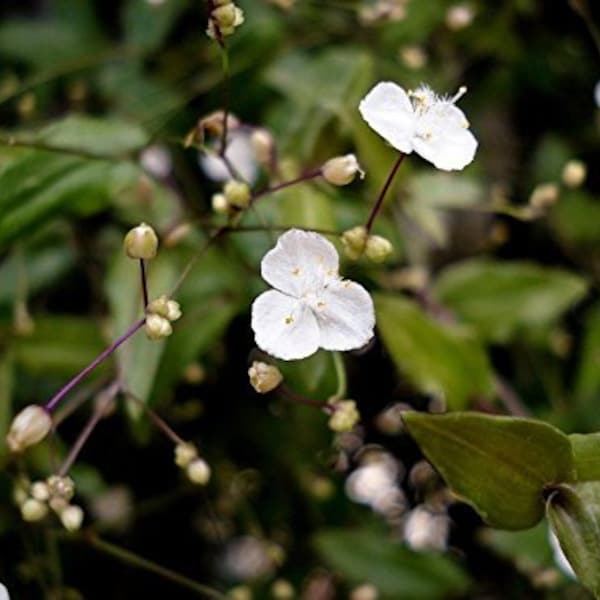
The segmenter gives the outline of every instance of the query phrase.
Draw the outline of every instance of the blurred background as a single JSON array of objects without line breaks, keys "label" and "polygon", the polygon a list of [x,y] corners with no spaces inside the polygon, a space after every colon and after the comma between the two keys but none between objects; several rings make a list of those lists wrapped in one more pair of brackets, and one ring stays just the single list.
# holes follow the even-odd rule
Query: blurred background
[{"label": "blurred background", "polygon": [[[485,528],[476,513],[453,498],[402,428],[399,412],[407,407],[434,412],[463,408],[540,417],[571,434],[600,428],[600,202],[599,145],[600,15],[597,2],[527,0],[453,2],[442,0],[238,0],[246,21],[226,40],[229,75],[224,79],[225,54],[207,35],[207,3],[200,0],[4,0],[0,5],[0,428],[2,441],[13,414],[28,403],[43,403],[140,315],[139,273],[121,252],[124,232],[144,220],[160,233],[163,249],[150,266],[151,297],[168,290],[223,216],[212,213],[211,197],[221,189],[222,172],[184,139],[200,118],[226,106],[248,127],[266,127],[276,141],[280,177],[285,181],[341,153],[355,152],[368,176],[345,188],[307,183],[266,198],[242,224],[267,229],[229,234],[202,255],[177,296],[185,313],[169,340],[157,343],[135,337],[68,397],[57,434],[15,462],[0,444],[0,578],[15,599],[70,598],[195,597],[191,590],[111,556],[89,542],[85,531],[237,598],[375,599],[498,598],[586,598],[588,594],[555,563],[545,522],[526,532],[506,533]],[[374,231],[393,241],[394,254],[384,265],[346,261],[341,273],[395,299],[378,317],[379,336],[366,350],[346,355],[350,397],[356,400],[363,420],[354,433],[334,435],[321,411],[254,393],[248,382],[248,365],[258,356],[250,327],[250,303],[263,289],[259,261],[277,237],[268,227],[304,226],[340,232],[363,222],[394,160],[394,152],[359,118],[358,102],[381,79],[410,88],[424,82],[444,95],[469,87],[460,103],[480,144],[474,163],[460,173],[441,173],[415,155],[404,163]],[[44,478],[56,468],[88,419],[94,396],[116,372],[184,438],[196,442],[214,473],[204,490],[187,483],[173,463],[173,447],[137,408],[119,402],[97,428],[71,471],[86,518],[82,533],[68,537],[52,519],[32,525],[23,522],[12,498],[18,477]],[[337,388],[331,355],[321,352],[308,359],[281,365],[288,386],[312,399],[326,400]],[[275,181],[256,159],[242,132],[234,162],[259,189]]]}]

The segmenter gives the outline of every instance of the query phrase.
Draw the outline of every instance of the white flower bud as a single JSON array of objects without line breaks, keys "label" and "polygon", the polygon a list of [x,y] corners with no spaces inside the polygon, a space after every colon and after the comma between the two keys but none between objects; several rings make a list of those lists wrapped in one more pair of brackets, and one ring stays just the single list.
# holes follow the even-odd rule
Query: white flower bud
[{"label": "white flower bud", "polygon": [[253,129],[250,140],[256,157],[257,161],[263,165],[270,165],[274,154],[275,144],[273,136],[267,129],[261,128]]},{"label": "white flower bud", "polygon": [[447,515],[438,513],[433,513],[423,506],[418,506],[410,512],[404,524],[404,537],[407,544],[414,550],[442,550],[446,547],[449,528],[449,519]]},{"label": "white flower bud", "polygon": [[228,203],[233,206],[241,209],[245,208],[249,205],[251,198],[251,194],[249,186],[246,183],[234,180],[231,180],[225,184],[223,192]]},{"label": "white flower bud", "polygon": [[351,431],[360,420],[360,414],[356,407],[355,401],[351,400],[339,400],[328,404],[334,410],[329,420],[329,428],[334,431],[339,433]]},{"label": "white flower bud", "polygon": [[153,228],[143,222],[140,225],[131,229],[126,235],[124,239],[124,248],[127,256],[133,259],[143,259],[148,260],[152,259],[156,256],[158,247],[158,238]]},{"label": "white flower bud", "polygon": [[218,193],[213,195],[211,199],[211,203],[213,211],[217,214],[227,214],[229,210],[229,203],[227,199],[223,193]]},{"label": "white flower bud", "polygon": [[352,182],[359,173],[361,180],[366,175],[361,168],[354,153],[348,155],[336,157],[329,160],[322,166],[322,174],[325,180],[334,185],[339,186],[343,186]]},{"label": "white flower bud", "polygon": [[414,70],[418,70],[424,67],[427,63],[428,58],[424,48],[418,45],[406,45],[400,51],[400,58],[407,67]]},{"label": "white flower bud", "polygon": [[374,262],[383,262],[390,256],[393,251],[393,246],[386,238],[377,235],[373,235],[368,238],[366,245],[365,253],[368,258]]},{"label": "white flower bud", "polygon": [[175,461],[176,465],[182,468],[187,468],[198,456],[198,452],[196,447],[194,444],[187,442],[189,443],[180,443],[175,446]]},{"label": "white flower bud", "polygon": [[16,505],[20,507],[29,497],[28,491],[30,487],[28,481],[24,480],[19,480],[15,485],[13,489],[13,500]]},{"label": "white flower bud", "polygon": [[530,206],[536,209],[546,209],[556,204],[559,198],[559,187],[554,183],[544,183],[536,186],[531,195],[529,201]]},{"label": "white flower bud", "polygon": [[251,385],[258,393],[264,394],[273,390],[279,386],[283,380],[283,377],[279,369],[275,366],[259,361],[254,361],[248,372]]},{"label": "white flower bud", "polygon": [[164,318],[171,322],[179,319],[182,315],[179,303],[170,299],[167,295],[162,295],[150,303],[147,308],[147,312],[150,314],[154,314]]},{"label": "white flower bud", "polygon": [[457,31],[470,25],[475,15],[473,8],[465,4],[457,4],[449,8],[446,14],[446,25],[452,30]]},{"label": "white flower bud", "polygon": [[30,491],[31,497],[41,502],[47,502],[50,497],[50,491],[49,487],[46,482],[41,481],[37,481],[31,484]]},{"label": "white flower bud", "polygon": [[12,422],[6,438],[7,445],[12,452],[20,452],[29,446],[36,444],[44,438],[50,430],[52,426],[52,422],[50,414],[41,406],[37,405],[29,405],[16,415]]},{"label": "white flower bud", "polygon": [[47,483],[49,491],[51,497],[61,498],[67,501],[70,501],[74,495],[75,491],[75,483],[69,476],[63,476],[53,475],[47,478]]},{"label": "white flower bud", "polygon": [[157,314],[150,314],[146,317],[145,326],[145,331],[148,338],[152,340],[158,340],[170,336],[173,330],[169,320]]},{"label": "white flower bud", "polygon": [[64,498],[56,496],[51,498],[48,503],[50,507],[56,514],[60,515],[65,508],[69,506],[69,502]]},{"label": "white flower bud", "polygon": [[253,600],[253,593],[251,588],[245,585],[240,585],[232,588],[228,591],[227,596],[230,600]]},{"label": "white flower bud", "polygon": [[361,257],[365,250],[368,238],[369,237],[366,228],[363,226],[358,226],[344,232],[341,237],[341,240],[346,256],[352,260],[356,260]]},{"label": "white flower bud", "polygon": [[377,588],[373,584],[367,583],[357,587],[353,589],[350,595],[350,600],[377,600],[379,597],[379,593]]},{"label": "white flower bud", "polygon": [[211,477],[211,470],[206,461],[200,458],[197,458],[188,465],[186,470],[188,478],[194,483],[200,485],[206,485]]},{"label": "white flower bud", "polygon": [[582,185],[586,178],[587,174],[587,167],[585,163],[579,160],[574,159],[567,162],[564,167],[562,173],[562,180],[565,185],[570,188],[576,188]]},{"label": "white flower bud", "polygon": [[295,591],[293,585],[288,581],[284,579],[276,579],[273,583],[271,587],[271,593],[272,597],[276,600],[292,600],[295,596]]},{"label": "white flower bud", "polygon": [[74,505],[68,505],[60,514],[60,519],[62,524],[68,531],[73,532],[79,530],[82,524],[84,517],[84,512],[81,507]]},{"label": "white flower bud", "polygon": [[48,509],[46,504],[33,498],[28,498],[21,506],[21,514],[24,521],[31,522],[39,521],[44,518],[48,513]]},{"label": "white flower bud", "polygon": [[242,10],[231,2],[225,4],[216,8],[211,13],[206,33],[210,38],[214,39],[218,38],[217,29],[223,37],[233,34],[236,28],[244,23],[244,14]]}]

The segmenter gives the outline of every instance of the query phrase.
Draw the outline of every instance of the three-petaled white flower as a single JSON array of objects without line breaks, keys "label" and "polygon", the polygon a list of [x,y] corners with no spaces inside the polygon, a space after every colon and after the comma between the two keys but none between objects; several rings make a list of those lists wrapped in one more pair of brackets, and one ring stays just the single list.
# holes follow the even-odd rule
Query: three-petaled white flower
[{"label": "three-petaled white flower", "polygon": [[264,292],[254,302],[252,308],[252,325],[257,345],[271,355],[286,360],[300,359],[311,355],[319,349],[344,351],[362,347],[372,338],[375,321],[373,302],[368,292],[358,283],[342,279],[338,273],[339,257],[334,245],[320,235],[313,232],[291,229],[280,237],[275,247],[264,256],[261,265],[261,276],[275,289]]},{"label": "three-petaled white flower", "polygon": [[469,129],[469,124],[463,112],[455,106],[456,101],[467,91],[463,86],[453,98],[439,97],[427,86],[422,85],[414,91],[405,92],[403,88],[392,82],[381,82],[374,86],[361,102],[359,108],[361,115],[369,125],[373,129],[394,147],[407,155],[414,151],[441,170],[460,170],[473,161],[478,143]]}]

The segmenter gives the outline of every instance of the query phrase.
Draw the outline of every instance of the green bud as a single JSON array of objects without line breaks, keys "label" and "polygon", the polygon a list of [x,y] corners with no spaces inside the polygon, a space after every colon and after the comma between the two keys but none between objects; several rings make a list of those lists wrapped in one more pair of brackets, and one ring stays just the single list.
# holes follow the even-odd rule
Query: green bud
[{"label": "green bud", "polygon": [[152,340],[159,340],[169,336],[172,334],[172,327],[168,319],[157,314],[150,314],[146,317],[145,326],[145,331],[148,338]]},{"label": "green bud", "polygon": [[158,238],[153,228],[143,222],[140,225],[131,229],[126,235],[124,239],[124,248],[127,256],[133,259],[141,259],[148,260],[152,259],[156,256],[158,247]]},{"label": "green bud", "polygon": [[322,166],[322,174],[325,180],[334,185],[339,186],[343,186],[352,182],[358,173],[362,179],[366,175],[361,168],[354,153],[348,155],[336,157],[329,160]]},{"label": "green bud", "polygon": [[262,394],[270,392],[279,386],[283,380],[283,376],[277,367],[263,362],[254,361],[248,372],[251,385],[257,392]]},{"label": "green bud", "polygon": [[364,252],[366,247],[368,236],[367,229],[363,226],[358,226],[344,232],[341,237],[342,243],[346,256],[352,260],[356,260],[360,258]]},{"label": "green bud", "polygon": [[355,401],[351,400],[338,400],[328,404],[334,410],[329,420],[329,425],[330,429],[336,432],[346,432],[351,431],[360,420],[360,414],[356,407]]},{"label": "green bud", "polygon": [[249,206],[251,198],[251,194],[249,186],[245,183],[235,180],[231,180],[225,184],[223,192],[228,203],[234,207],[242,209]]},{"label": "green bud", "polygon": [[393,251],[393,246],[387,239],[381,236],[373,235],[368,238],[366,245],[365,253],[368,258],[374,262],[383,262],[390,256]]}]

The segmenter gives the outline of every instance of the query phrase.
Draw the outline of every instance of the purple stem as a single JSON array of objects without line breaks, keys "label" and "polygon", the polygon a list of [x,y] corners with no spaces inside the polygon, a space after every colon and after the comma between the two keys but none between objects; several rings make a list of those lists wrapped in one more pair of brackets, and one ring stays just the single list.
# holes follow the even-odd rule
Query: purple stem
[{"label": "purple stem", "polygon": [[141,282],[143,297],[144,311],[148,307],[149,301],[147,281],[147,278],[144,259],[140,259],[140,264]]},{"label": "purple stem", "polygon": [[116,340],[88,365],[62,388],[57,393],[44,407],[47,412],[52,412],[61,400],[81,381],[93,370],[108,357],[122,344],[139,330],[145,323],[145,318],[142,318],[133,325],[129,330]]},{"label": "purple stem", "polygon": [[255,194],[252,198],[252,202],[256,201],[260,197],[276,192],[280,190],[296,184],[316,178],[322,175],[320,167],[318,170],[310,171],[294,179],[287,181],[283,182],[272,187],[267,188],[260,191]]}]

